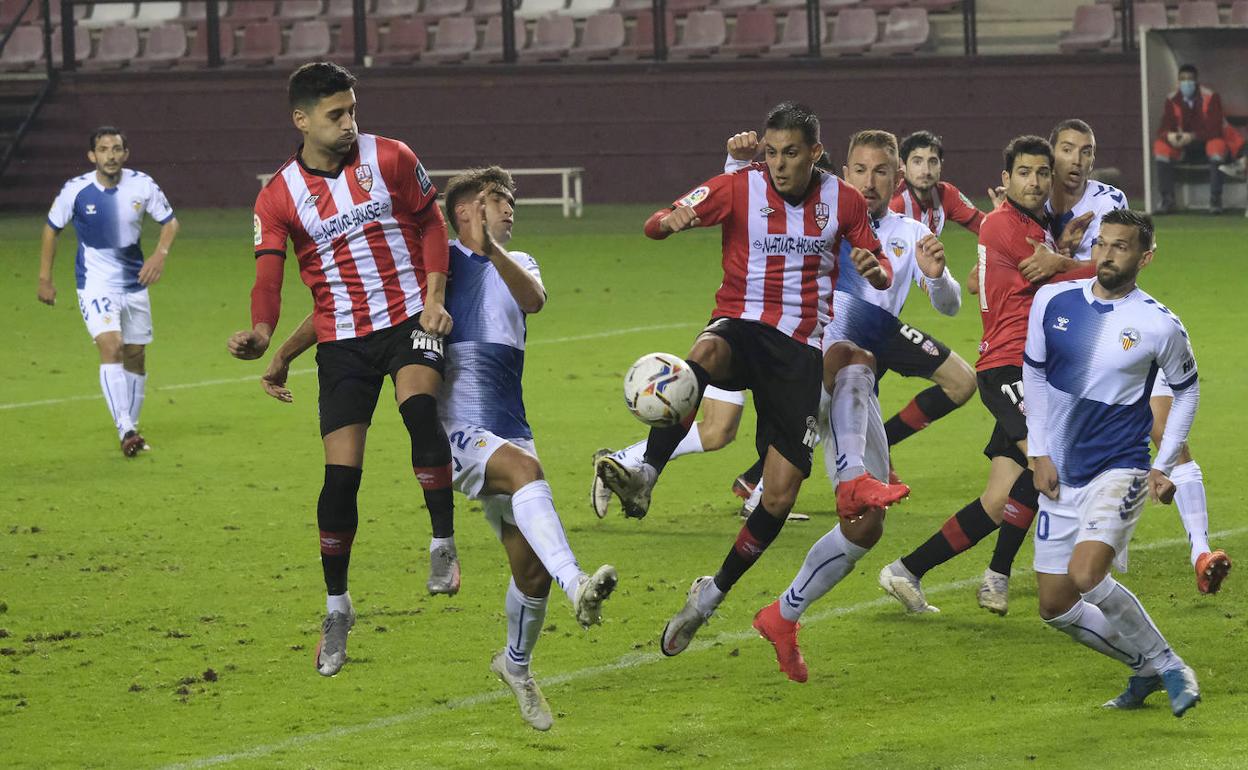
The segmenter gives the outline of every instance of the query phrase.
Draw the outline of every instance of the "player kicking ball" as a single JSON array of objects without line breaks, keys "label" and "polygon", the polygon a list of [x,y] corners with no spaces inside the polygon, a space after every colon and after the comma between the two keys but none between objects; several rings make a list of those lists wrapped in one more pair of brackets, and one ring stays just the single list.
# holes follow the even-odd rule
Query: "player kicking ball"
[{"label": "player kicking ball", "polygon": [[[1110,575],[1111,566],[1126,571],[1128,544],[1148,496],[1169,504],[1176,488],[1170,479],[1195,416],[1199,398],[1198,373],[1187,334],[1177,316],[1135,286],[1138,274],[1154,257],[1153,223],[1146,214],[1118,209],[1105,215],[1092,252],[1097,277],[1045,286],[1038,292],[1029,312],[1023,375],[1027,400],[1028,455],[1034,460],[1034,485],[1042,495],[1034,535],[1039,612],[1045,622],[1088,647],[1129,666],[1133,672],[1123,693],[1105,704],[1106,708],[1137,709],[1154,690],[1166,689],[1174,716],[1180,717],[1202,699],[1194,672],[1172,649],[1134,594]],[[1157,371],[1164,371],[1175,397],[1155,462],[1149,463],[1149,436],[1152,419],[1148,398]]]}]

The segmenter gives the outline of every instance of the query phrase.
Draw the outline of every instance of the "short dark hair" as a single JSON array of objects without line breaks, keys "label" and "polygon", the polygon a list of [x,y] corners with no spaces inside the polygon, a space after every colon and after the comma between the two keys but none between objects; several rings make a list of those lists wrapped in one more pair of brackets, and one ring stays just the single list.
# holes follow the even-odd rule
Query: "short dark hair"
[{"label": "short dark hair", "polygon": [[1198,70],[1196,66],[1190,63],[1186,63],[1181,65],[1178,71],[1179,76],[1189,72],[1194,77],[1198,78],[1199,76]]},{"label": "short dark hair", "polygon": [[939,159],[943,162],[944,153],[942,139],[928,130],[920,130],[912,133],[904,138],[900,144],[900,159],[904,164],[912,152],[919,149],[933,149]]},{"label": "short dark hair", "polygon": [[1070,118],[1062,121],[1055,125],[1051,132],[1049,139],[1049,144],[1055,146],[1057,143],[1057,138],[1062,131],[1071,130],[1094,137],[1095,135],[1090,125],[1081,119],[1075,118]]},{"label": "short dark hair", "polygon": [[784,102],[772,108],[767,117],[764,130],[799,130],[808,144],[812,146],[820,142],[820,125],[819,120],[812,109],[805,105],[794,102]]},{"label": "short dark hair", "polygon": [[1034,135],[1024,135],[1013,138],[1006,147],[1003,154],[1005,172],[1012,173],[1015,160],[1019,155],[1034,155],[1046,157],[1051,167],[1054,161],[1053,152],[1051,146],[1044,138]]},{"label": "short dark hair", "polygon": [[1101,226],[1108,224],[1132,226],[1136,229],[1142,249],[1146,251],[1153,249],[1155,245],[1154,240],[1154,224],[1151,216],[1144,212],[1127,209],[1115,209],[1105,214],[1101,219]]},{"label": "short dark hair", "polygon": [[516,187],[513,177],[508,171],[497,165],[487,167],[470,169],[450,179],[445,190],[445,207],[448,221],[457,234],[459,229],[455,211],[456,205],[465,198],[474,197],[485,189],[497,188],[514,198]]},{"label": "short dark hair", "polygon": [[292,108],[306,109],[313,106],[327,96],[349,90],[356,84],[357,78],[343,66],[329,62],[309,62],[299,67],[289,78],[288,91],[289,103]]},{"label": "short dark hair", "polygon": [[94,152],[96,146],[100,138],[115,135],[121,138],[123,149],[128,148],[128,143],[125,135],[121,129],[117,127],[109,125],[104,125],[96,128],[89,137],[89,151]]}]

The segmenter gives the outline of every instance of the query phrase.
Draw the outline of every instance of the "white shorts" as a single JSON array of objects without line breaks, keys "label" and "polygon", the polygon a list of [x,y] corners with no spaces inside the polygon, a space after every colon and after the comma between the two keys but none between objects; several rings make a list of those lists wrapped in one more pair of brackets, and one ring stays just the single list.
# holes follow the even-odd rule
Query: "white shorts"
[{"label": "white shorts", "polygon": [[730,391],[721,389],[714,386],[708,385],[704,391],[703,398],[737,405],[738,406],[744,406],[745,402],[745,395],[744,391]]},{"label": "white shorts", "polygon": [[1147,469],[1109,469],[1081,488],[1060,485],[1058,501],[1041,496],[1034,528],[1035,555],[1033,568],[1037,573],[1066,574],[1074,547],[1080,542],[1095,541],[1107,544],[1115,550],[1114,566],[1120,571],[1126,572],[1128,545],[1147,498]]},{"label": "white shorts", "polygon": [[1173,398],[1174,394],[1167,382],[1163,371],[1159,370],[1157,373],[1153,388],[1149,398],[1159,398],[1157,397]]},{"label": "white shorts", "polygon": [[449,440],[452,457],[452,487],[470,499],[482,501],[485,518],[501,539],[503,522],[516,526],[511,504],[511,495],[483,495],[487,465],[493,454],[506,444],[511,444],[536,457],[534,441],[526,439],[504,439],[479,426],[462,423],[444,424]]},{"label": "white shorts", "polygon": [[153,330],[149,294],[146,288],[133,292],[126,292],[116,288],[88,286],[77,291],[80,309],[92,340],[106,332],[121,332],[123,344],[146,345],[153,341]]}]

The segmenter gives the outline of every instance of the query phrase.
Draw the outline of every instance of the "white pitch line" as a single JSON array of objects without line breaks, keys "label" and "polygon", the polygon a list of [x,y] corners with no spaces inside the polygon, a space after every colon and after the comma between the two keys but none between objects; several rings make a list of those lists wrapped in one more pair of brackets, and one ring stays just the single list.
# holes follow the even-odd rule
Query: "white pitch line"
[{"label": "white pitch line", "polygon": [[[438,706],[427,706],[361,723],[298,736],[236,752],[211,756],[163,766],[160,770],[189,770],[256,758],[314,743],[414,722],[449,711],[461,710],[488,703],[511,699],[512,693],[500,687],[455,699]],[[655,663],[665,659],[661,652],[629,653],[612,662],[542,678],[542,684],[547,687],[586,679]],[[898,604],[894,598],[886,596],[847,606],[831,608],[802,617],[804,627],[831,618],[857,613],[865,610]],[[724,632],[708,639],[693,641],[684,654],[702,651],[720,644],[743,641],[759,635],[753,628],[739,631]],[[927,594],[940,594],[978,584],[982,578],[970,578],[941,584],[926,590]],[[1187,544],[1187,538],[1174,538],[1134,546],[1131,550],[1136,553]],[[1210,533],[1211,538],[1223,538],[1248,533],[1248,526]],[[1025,574],[1031,569],[1016,569],[1015,574]]]},{"label": "white pitch line", "polygon": [[[632,333],[697,327],[703,325],[698,323],[676,323],[670,324],[632,327],[595,333],[557,338],[531,340],[528,345],[564,343],[626,335]],[[216,379],[152,387],[155,392],[254,382],[259,380],[259,374],[253,374],[248,376]],[[54,405],[101,398],[99,393],[87,395],[80,395],[24,402],[16,402],[0,404],[0,411]],[[289,372],[289,376],[299,376],[314,373],[316,369],[300,369]]]}]

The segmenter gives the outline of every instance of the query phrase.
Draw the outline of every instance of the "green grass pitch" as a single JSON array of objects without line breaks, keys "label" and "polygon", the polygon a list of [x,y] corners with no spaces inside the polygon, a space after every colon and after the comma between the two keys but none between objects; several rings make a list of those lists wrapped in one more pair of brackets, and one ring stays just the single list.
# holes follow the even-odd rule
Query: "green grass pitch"
[{"label": "green grass pitch", "polygon": [[[583,219],[563,220],[553,209],[521,207],[513,246],[539,258],[551,297],[546,309],[530,320],[525,400],[570,541],[585,568],[613,562],[621,577],[603,626],[583,632],[556,590],[533,666],[558,717],[551,733],[536,734],[519,719],[512,696],[488,671],[489,656],[504,644],[505,559],[476,506],[458,498],[457,535],[465,578],[458,597],[426,596],[428,524],[393,401],[382,397],[369,443],[350,587],[360,616],[350,641],[350,662],[335,679],[317,677],[311,661],[324,608],[314,511],[322,470],[311,355],[295,364],[293,406],[267,399],[256,382],[264,364],[233,361],[224,350],[227,334],[246,325],[253,270],[249,211],[187,211],[163,281],[153,289],[156,341],[149,350],[150,385],[142,423],[154,450],[132,461],[122,458],[98,389],[97,360],[74,303],[72,231],[61,237],[55,308],[35,301],[40,217],[0,217],[0,322],[6,330],[0,391],[0,765],[7,767],[781,767],[997,768],[1003,767],[1239,767],[1248,741],[1244,580],[1236,571],[1218,597],[1198,596],[1176,510],[1150,504],[1137,531],[1127,583],[1201,678],[1205,702],[1177,721],[1159,694],[1139,713],[1109,713],[1097,707],[1124,685],[1125,670],[1044,626],[1036,617],[1030,543],[1020,557],[1009,616],[998,619],[975,606],[974,589],[992,550],[988,543],[932,572],[925,582],[942,615],[908,618],[875,584],[878,568],[919,543],[983,487],[989,417],[978,399],[897,448],[894,462],[914,494],[890,513],[884,540],[810,614],[801,636],[812,680],[796,686],[778,672],[771,648],[750,631],[750,617],[786,587],[809,546],[835,522],[832,488],[819,472],[806,484],[797,505],[812,521],[790,524],[685,655],[661,658],[656,638],[694,577],[715,571],[740,526],[729,482],[752,459],[752,407],[736,444],[716,454],[680,459],[668,467],[646,520],[595,519],[587,504],[591,452],[642,437],[619,397],[622,373],[638,355],[656,349],[684,354],[707,316],[718,279],[718,232],[699,232],[656,244],[640,235],[649,207],[589,207]],[[1244,439],[1247,221],[1192,216],[1159,219],[1160,252],[1141,283],[1182,316],[1193,338],[1202,377],[1202,403],[1191,443],[1207,479],[1215,543],[1248,560]],[[972,298],[954,319],[937,316],[916,291],[904,316],[973,361],[980,328]],[[961,281],[973,259],[974,239],[955,225],[944,234],[952,270]],[[311,306],[292,264],[287,271],[282,336]],[[886,416],[924,386],[892,375],[881,384]]]}]

